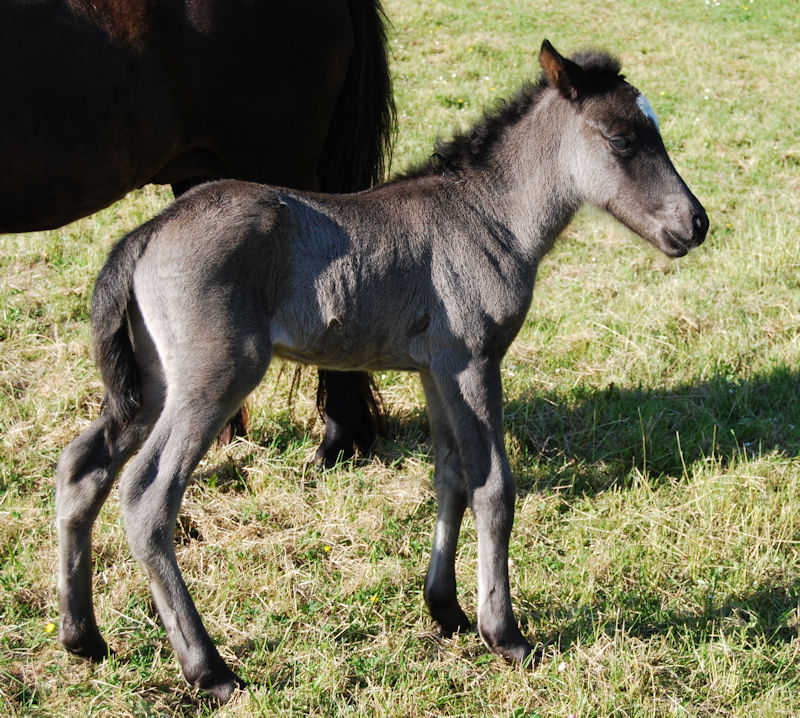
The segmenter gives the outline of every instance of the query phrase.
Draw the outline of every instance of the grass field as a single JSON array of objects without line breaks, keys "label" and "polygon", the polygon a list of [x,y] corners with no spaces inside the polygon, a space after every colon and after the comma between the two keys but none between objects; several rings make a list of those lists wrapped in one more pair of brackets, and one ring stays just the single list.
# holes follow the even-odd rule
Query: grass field
[{"label": "grass field", "polygon": [[[387,0],[399,123],[394,169],[429,155],[435,137],[466,124],[537,71],[537,51],[545,36],[563,53],[598,45],[620,55],[626,76],[651,99],[675,165],[709,212],[712,227],[706,244],[681,260],[669,261],[610,220],[590,211],[581,214],[542,265],[530,315],[504,363],[507,447],[519,490],[511,549],[513,598],[525,635],[544,646],[544,661],[532,672],[510,668],[484,648],[475,633],[437,640],[423,604],[422,585],[435,513],[430,446],[421,388],[415,376],[389,373],[377,377],[387,409],[387,432],[370,456],[323,474],[310,463],[322,428],[314,409],[315,373],[305,369],[292,403],[289,399],[294,367],[275,363],[253,398],[249,438],[209,452],[185,498],[176,538],[183,573],[223,657],[252,685],[222,709],[186,685],[152,607],[143,570],[130,557],[114,493],[95,526],[95,600],[100,626],[117,656],[96,668],[75,659],[58,646],[53,475],[59,452],[98,412],[102,393],[88,347],[88,305],[93,279],[113,241],[171,200],[168,190],[149,187],[101,213],[55,232],[0,237],[0,713],[4,715],[445,716],[800,716],[800,53],[800,19],[795,2],[752,0],[507,2]],[[475,525],[466,518],[458,559],[460,601],[475,616]]]}]

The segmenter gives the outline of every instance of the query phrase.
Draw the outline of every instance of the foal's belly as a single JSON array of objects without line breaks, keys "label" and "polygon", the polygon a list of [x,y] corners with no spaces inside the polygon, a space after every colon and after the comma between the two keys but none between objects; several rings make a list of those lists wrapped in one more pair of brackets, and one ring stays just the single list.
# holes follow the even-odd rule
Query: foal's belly
[{"label": "foal's belly", "polygon": [[348,371],[407,370],[420,370],[425,368],[424,349],[413,346],[414,342],[398,342],[392,335],[373,333],[356,333],[344,326],[334,324],[312,337],[294,336],[282,326],[273,324],[272,329],[273,351],[276,356],[301,363],[315,365],[324,369]]}]

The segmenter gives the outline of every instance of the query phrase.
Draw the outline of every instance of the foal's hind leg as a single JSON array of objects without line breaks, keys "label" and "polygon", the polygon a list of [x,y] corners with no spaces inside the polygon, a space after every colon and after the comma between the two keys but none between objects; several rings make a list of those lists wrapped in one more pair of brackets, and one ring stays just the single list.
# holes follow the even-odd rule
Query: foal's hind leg
[{"label": "foal's hind leg", "polygon": [[60,603],[59,640],[71,652],[92,660],[102,660],[108,653],[108,648],[97,627],[92,598],[91,543],[92,527],[122,465],[141,442],[147,430],[147,425],[139,422],[123,428],[110,448],[105,441],[106,416],[96,420],[64,450],[58,464],[56,478],[56,519],[59,547],[59,591]]},{"label": "foal's hind leg", "polygon": [[[224,702],[242,682],[225,664],[205,629],[180,572],[175,555],[173,536],[178,511],[192,472],[226,421],[260,380],[269,360],[269,351],[261,347],[252,363],[211,355],[205,357],[193,367],[179,368],[169,380],[165,406],[149,437],[125,471],[120,483],[121,504],[128,538],[133,554],[148,571],[153,598],[186,679],[194,686],[208,691]],[[228,369],[225,388],[219,386],[219,372]]]},{"label": "foal's hind leg", "polygon": [[430,564],[425,578],[424,591],[425,601],[441,635],[449,636],[458,631],[467,631],[470,627],[469,620],[458,603],[456,591],[455,561],[458,537],[464,512],[467,505],[467,492],[457,445],[451,430],[440,395],[430,375],[422,374],[421,378],[425,391],[434,449],[434,480],[437,499],[437,513]]}]

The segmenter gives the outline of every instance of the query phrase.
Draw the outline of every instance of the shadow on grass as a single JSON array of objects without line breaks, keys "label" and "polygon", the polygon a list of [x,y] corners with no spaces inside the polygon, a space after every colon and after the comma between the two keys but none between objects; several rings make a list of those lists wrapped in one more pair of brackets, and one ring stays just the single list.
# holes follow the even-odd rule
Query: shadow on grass
[{"label": "shadow on grass", "polygon": [[[797,608],[800,597],[800,580],[761,587],[745,594],[729,596],[719,603],[711,595],[705,605],[694,610],[663,609],[661,595],[649,596],[641,591],[617,592],[591,606],[583,606],[572,610],[561,607],[549,612],[532,606],[522,612],[527,624],[523,627],[528,634],[535,637],[546,646],[557,645],[565,653],[573,644],[590,645],[601,635],[614,636],[623,624],[625,636],[645,640],[655,635],[673,635],[673,640],[687,641],[696,647],[722,635],[736,634],[738,646],[776,645],[785,644],[797,639],[800,629],[791,619]],[[537,625],[540,624],[558,627],[537,635]]]},{"label": "shadow on grass", "polygon": [[[612,385],[604,389],[578,389],[570,398],[561,394],[519,396],[505,404],[505,424],[510,443],[519,447],[516,457],[512,451],[512,467],[522,491],[567,485],[575,494],[592,494],[616,483],[634,467],[652,477],[682,477],[690,464],[712,458],[724,466],[740,456],[771,452],[788,457],[800,454],[800,373],[780,367],[768,375],[742,379],[716,378],[705,382],[664,390],[638,388],[622,389]],[[530,466],[539,466],[538,472],[532,472]]]},{"label": "shadow on grass", "polygon": [[[627,479],[634,467],[652,479],[683,476],[688,466],[701,460],[714,460],[725,466],[740,456],[771,452],[787,457],[800,456],[800,372],[780,366],[767,375],[756,375],[747,379],[717,377],[707,381],[669,389],[621,388],[613,385],[603,388],[579,387],[569,392],[519,395],[505,402],[504,415],[512,467],[520,492],[557,488],[579,495],[593,494]],[[386,436],[380,437],[372,452],[399,469],[408,455],[430,454],[429,428],[424,406],[407,414],[386,416]],[[249,439],[256,446],[273,448],[278,456],[314,445],[285,411],[266,424],[252,426]],[[238,491],[244,488],[243,466],[248,464],[248,457],[239,456],[198,474],[198,478]]]}]

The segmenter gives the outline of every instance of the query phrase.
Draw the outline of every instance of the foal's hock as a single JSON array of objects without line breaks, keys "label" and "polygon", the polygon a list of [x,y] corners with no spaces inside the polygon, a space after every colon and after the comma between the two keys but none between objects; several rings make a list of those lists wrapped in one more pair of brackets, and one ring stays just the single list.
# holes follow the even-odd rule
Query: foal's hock
[{"label": "foal's hock", "polygon": [[445,636],[471,626],[456,597],[455,554],[461,519],[468,505],[475,516],[478,546],[477,628],[486,645],[512,662],[523,662],[533,653],[513,614],[509,590],[508,547],[514,512],[514,486],[503,443],[500,362],[528,312],[538,263],[584,202],[602,208],[669,256],[680,257],[703,241],[709,224],[705,212],[675,170],[665,150],[653,111],[643,96],[620,76],[618,61],[600,52],[563,59],[546,40],[539,54],[544,76],[450,143],[438,146],[431,160],[394,181],[362,193],[344,196],[313,194],[232,181],[208,184],[191,192],[116,244],[97,281],[93,299],[92,328],[96,357],[107,391],[105,410],[95,422],[66,448],[57,468],[57,510],[60,547],[60,638],[69,651],[98,660],[108,653],[92,608],[90,542],[91,526],[115,478],[130,458],[120,480],[121,507],[133,555],[148,569],[154,599],[187,680],[226,701],[241,682],[220,657],[188,593],[174,556],[173,529],[183,494],[193,470],[226,420],[260,381],[273,355],[337,370],[407,369],[419,372],[426,395],[433,439],[438,510],[424,595],[434,621]]}]

